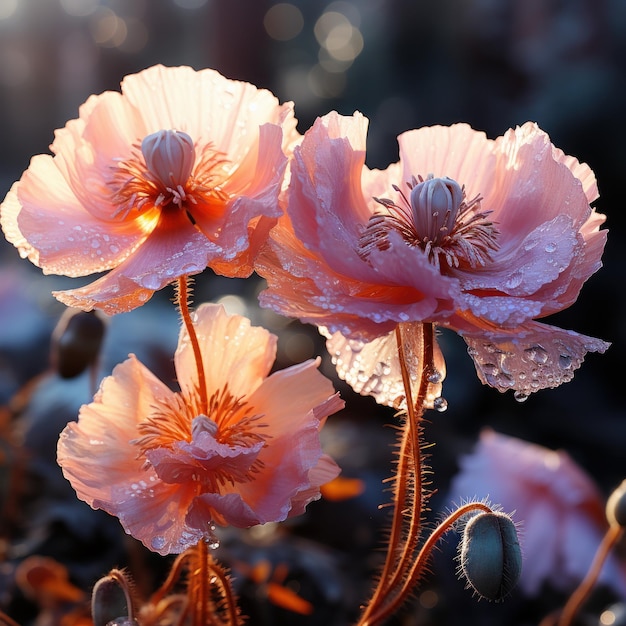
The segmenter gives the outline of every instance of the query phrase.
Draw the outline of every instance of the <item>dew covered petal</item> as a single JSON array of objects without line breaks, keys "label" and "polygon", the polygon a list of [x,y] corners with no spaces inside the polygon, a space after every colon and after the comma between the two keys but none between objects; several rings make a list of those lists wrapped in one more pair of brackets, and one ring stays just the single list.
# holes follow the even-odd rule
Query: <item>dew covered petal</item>
[{"label": "dew covered petal", "polygon": [[610,344],[601,340],[537,322],[528,322],[508,333],[495,331],[476,334],[464,331],[459,332],[468,345],[468,351],[472,357],[479,377],[482,382],[503,392],[511,389],[527,395],[545,388],[553,388],[571,380],[588,352],[604,353]]}]

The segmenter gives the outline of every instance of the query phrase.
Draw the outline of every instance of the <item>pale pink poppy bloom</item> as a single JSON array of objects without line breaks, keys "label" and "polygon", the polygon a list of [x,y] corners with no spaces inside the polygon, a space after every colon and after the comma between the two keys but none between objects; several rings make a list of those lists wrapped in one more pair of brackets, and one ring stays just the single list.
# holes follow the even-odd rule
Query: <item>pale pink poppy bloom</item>
[{"label": "pale pink poppy bloom", "polygon": [[[357,391],[374,395],[379,402],[392,404],[403,394],[393,331],[400,325],[410,337],[412,323],[432,322],[459,332],[466,341],[482,381],[500,390],[515,389],[520,399],[535,390],[568,382],[588,351],[604,352],[608,343],[533,321],[571,306],[586,279],[599,269],[607,232],[598,230],[605,218],[589,206],[597,196],[596,181],[590,168],[557,149],[534,123],[527,123],[494,140],[464,124],[426,127],[399,136],[400,160],[381,172],[364,166],[367,119],[358,113],[348,118],[332,112],[315,123],[293,154],[287,212],[270,234],[269,244],[257,260],[256,270],[267,279],[269,288],[260,295],[261,304],[322,328],[339,372]],[[435,354],[440,381],[445,373],[441,355]]]},{"label": "pale pink poppy bloom", "polygon": [[228,316],[220,305],[206,304],[196,309],[195,324],[205,369],[208,404],[206,415],[200,408],[197,368],[186,330],[182,329],[174,361],[181,392],[173,392],[132,355],[104,380],[93,402],[81,408],[78,421],[68,424],[59,438],[58,461],[80,499],[119,518],[126,531],[160,554],[179,553],[203,539],[211,539],[214,525],[243,527],[280,521],[303,512],[307,503],[320,497],[320,486],[338,475],[338,467],[320,448],[320,431],[327,417],[344,406],[331,384],[318,370],[319,358],[268,375],[275,359],[276,337],[240,315]]},{"label": "pale pink poppy bloom", "polygon": [[[485,429],[472,453],[461,458],[459,472],[452,482],[449,495],[450,500],[458,503],[469,499],[486,500],[506,511],[515,511],[514,518],[520,525],[520,542],[523,558],[523,566],[519,585],[524,593],[531,596],[536,595],[545,583],[566,592],[572,590],[583,578],[608,527],[605,515],[605,503],[595,483],[564,451],[555,451]],[[626,567],[612,555],[600,574],[599,583],[610,587],[622,597],[626,597]]]},{"label": "pale pink poppy bloom", "polygon": [[77,277],[110,270],[106,275],[84,287],[54,294],[62,303],[84,309],[99,308],[110,314],[131,310],[146,301],[153,293],[178,277],[202,272],[207,266],[223,276],[244,277],[251,273],[253,259],[281,211],[277,202],[287,161],[286,152],[298,137],[292,103],[281,105],[269,91],[258,89],[251,84],[229,80],[210,68],[195,72],[192,68],[155,66],[123,79],[120,92],[107,92],[89,98],[80,108],[78,117],[56,132],[50,155],[35,155],[20,181],[14,184],[1,207],[1,223],[6,237],[22,254],[46,273]]}]

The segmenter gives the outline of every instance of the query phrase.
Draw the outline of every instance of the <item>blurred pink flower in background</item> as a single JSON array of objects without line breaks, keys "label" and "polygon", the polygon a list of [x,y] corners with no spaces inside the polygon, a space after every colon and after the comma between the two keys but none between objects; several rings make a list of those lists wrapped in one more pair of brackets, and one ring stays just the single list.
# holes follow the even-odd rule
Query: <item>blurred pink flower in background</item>
[{"label": "blurred pink flower in background", "polygon": [[[468,496],[478,500],[485,499],[502,507],[503,511],[515,511],[514,519],[521,524],[520,540],[524,561],[519,584],[524,593],[531,596],[537,594],[545,583],[565,592],[571,591],[585,576],[608,525],[605,515],[605,503],[592,479],[563,451],[555,451],[485,429],[474,451],[460,460],[460,471],[452,482],[449,495],[450,501],[466,501]],[[605,565],[598,582],[608,586],[626,598],[626,566],[612,555]]]},{"label": "blurred pink flower in background", "polygon": [[[607,232],[598,230],[605,218],[589,206],[597,196],[595,177],[589,167],[558,150],[535,124],[527,123],[493,141],[464,124],[426,127],[399,136],[400,160],[383,171],[369,169],[364,165],[367,119],[357,112],[351,118],[331,113],[317,120],[293,155],[287,212],[272,231],[268,246],[257,259],[256,270],[267,279],[269,288],[260,295],[262,305],[321,327],[339,372],[357,391],[374,395],[379,402],[392,404],[402,393],[393,329],[430,321],[452,329],[463,335],[482,381],[500,390],[515,389],[520,400],[531,392],[568,382],[588,351],[604,352],[609,345],[603,341],[533,321],[571,306],[586,279],[599,268]],[[443,376],[443,360],[436,354],[438,372]]]},{"label": "blurred pink flower in background", "polygon": [[280,105],[271,92],[258,89],[251,84],[229,80],[210,68],[195,72],[192,68],[155,66],[122,80],[121,92],[108,92],[90,97],[80,109],[78,117],[56,132],[51,155],[35,155],[20,181],[14,184],[1,207],[1,224],[7,239],[44,272],[75,277],[110,270],[105,276],[82,288],[54,293],[65,304],[87,310],[96,307],[110,314],[137,308],[154,293],[180,276],[199,273],[208,266],[221,275],[243,277],[251,274],[253,259],[281,211],[277,203],[287,159],[285,152],[298,137],[292,103]]},{"label": "blurred pink flower in background", "polygon": [[320,496],[320,486],[337,476],[339,468],[321,449],[319,432],[327,417],[344,406],[329,381],[318,372],[319,360],[302,363],[268,375],[275,359],[276,337],[240,316],[228,316],[220,305],[200,305],[194,320],[202,352],[210,408],[205,416],[200,409],[196,364],[185,328],[181,333],[174,361],[181,392],[172,392],[132,355],[106,378],[92,403],[81,408],[78,423],[69,423],[61,435],[58,447],[58,461],[79,498],[118,517],[126,531],[160,554],[178,553],[212,535],[213,524],[247,527],[301,514],[308,503]]}]

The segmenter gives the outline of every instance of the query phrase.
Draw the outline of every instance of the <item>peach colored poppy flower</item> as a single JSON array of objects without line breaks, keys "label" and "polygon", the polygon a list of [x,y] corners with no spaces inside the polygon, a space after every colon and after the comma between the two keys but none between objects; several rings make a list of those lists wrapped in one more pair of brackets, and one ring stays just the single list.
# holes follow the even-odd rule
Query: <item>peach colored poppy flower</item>
[{"label": "peach colored poppy flower", "polygon": [[1,224],[7,239],[44,272],[75,277],[110,270],[107,274],[85,287],[54,293],[63,303],[84,309],[99,308],[110,314],[134,309],[179,276],[200,273],[208,266],[221,275],[243,277],[250,275],[253,259],[281,211],[277,201],[287,160],[284,150],[298,138],[291,103],[280,105],[272,94],[246,83],[229,80],[210,68],[195,72],[192,68],[155,66],[123,79],[120,92],[107,92],[90,98],[81,106],[78,117],[56,132],[51,155],[35,155],[20,181],[14,184],[1,207]]},{"label": "peach colored poppy flower", "polygon": [[[520,399],[531,392],[570,380],[587,351],[604,352],[608,343],[533,321],[572,305],[586,279],[599,268],[607,232],[598,230],[605,218],[590,207],[598,192],[592,170],[554,147],[538,126],[529,122],[493,141],[464,124],[430,127],[406,132],[399,137],[400,160],[383,171],[368,169],[364,164],[367,121],[359,112],[349,118],[331,113],[315,122],[293,154],[287,213],[272,231],[267,249],[258,258],[256,268],[270,286],[259,296],[262,305],[321,327],[340,374],[358,391],[374,395],[379,402],[392,404],[403,394],[393,330],[399,325],[410,335],[410,325],[429,321],[452,329],[463,335],[482,381],[500,390],[515,389]],[[437,355],[438,383],[445,373],[442,357]]]},{"label": "peach colored poppy flower", "polygon": [[[452,501],[460,502],[469,496],[479,500],[485,498],[507,510],[515,510],[515,519],[521,522],[520,540],[524,560],[519,586],[529,596],[536,595],[545,582],[560,590],[571,591],[585,576],[600,542],[608,527],[604,511],[605,505],[598,488],[588,475],[564,451],[555,451],[485,429],[474,451],[460,460],[460,471],[451,484],[449,496]],[[626,569],[613,555],[605,565],[600,577],[600,583],[611,587],[622,596],[626,597]]]},{"label": "peach colored poppy flower", "polygon": [[92,404],[82,406],[77,423],[70,423],[61,434],[58,446],[58,462],[81,499],[118,517],[126,531],[160,554],[178,553],[212,534],[213,524],[247,527],[301,514],[308,503],[320,496],[320,486],[338,475],[338,467],[320,448],[319,432],[327,417],[344,406],[329,381],[318,372],[319,358],[268,375],[275,358],[276,337],[240,316],[228,316],[220,305],[204,304],[195,313],[195,327],[203,353],[209,409],[206,415],[201,412],[195,361],[186,330],[182,329],[174,361],[181,392],[173,392],[132,355],[104,380]]}]

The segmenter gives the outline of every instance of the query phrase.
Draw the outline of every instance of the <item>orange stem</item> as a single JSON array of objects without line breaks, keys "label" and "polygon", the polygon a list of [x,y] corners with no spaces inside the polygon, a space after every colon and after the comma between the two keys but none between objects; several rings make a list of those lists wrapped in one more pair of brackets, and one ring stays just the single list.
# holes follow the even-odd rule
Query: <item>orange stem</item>
[{"label": "orange stem", "polygon": [[201,405],[201,409],[204,414],[208,414],[208,401],[206,380],[203,361],[199,343],[193,322],[191,318],[189,307],[189,295],[188,282],[191,278],[183,276],[178,279],[178,289],[177,302],[194,354],[198,376],[198,388]]},{"label": "orange stem", "polygon": [[[410,570],[418,541],[424,496],[422,482],[420,431],[419,423],[424,412],[424,404],[428,387],[427,372],[431,369],[433,358],[433,324],[419,324],[419,334],[417,362],[419,384],[417,398],[413,399],[411,380],[401,326],[396,327],[396,339],[407,408],[407,414],[404,424],[394,488],[394,511],[385,564],[376,588],[359,621],[359,626],[372,626],[379,621],[371,616],[380,614],[381,607],[391,602],[397,607],[403,602],[411,591],[407,586],[407,574]],[[407,522],[406,515],[407,508],[410,516]],[[413,487],[409,488],[410,481],[414,482]]]},{"label": "orange stem", "polygon": [[620,526],[615,524],[610,526],[600,544],[587,574],[579,586],[574,592],[566,604],[562,612],[558,622],[558,626],[570,626],[579,610],[593,588],[605,562],[612,549],[622,535],[624,529]]},{"label": "orange stem", "polygon": [[477,511],[492,512],[491,508],[487,505],[481,502],[472,502],[464,505],[457,509],[435,528],[422,547],[409,572],[403,589],[404,593],[398,594],[393,599],[371,618],[371,624],[380,623],[391,616],[401,605],[406,599],[406,595],[410,593],[412,589],[417,583],[428,560],[436,544],[446,532],[450,530],[456,521],[465,515],[473,511]]}]

